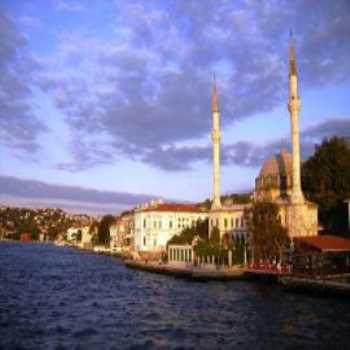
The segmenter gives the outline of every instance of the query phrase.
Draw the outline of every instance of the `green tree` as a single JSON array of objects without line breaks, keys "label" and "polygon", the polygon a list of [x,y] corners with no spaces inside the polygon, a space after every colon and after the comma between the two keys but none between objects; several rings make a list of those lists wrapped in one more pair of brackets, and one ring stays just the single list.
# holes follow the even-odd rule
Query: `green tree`
[{"label": "green tree", "polygon": [[97,234],[97,238],[96,243],[101,244],[107,245],[110,241],[110,230],[109,232],[110,227],[115,221],[115,217],[111,215],[105,215],[101,220],[98,225]]},{"label": "green tree", "polygon": [[207,239],[208,235],[208,219],[202,220],[199,219],[196,224],[196,225],[192,227],[188,227],[182,230],[182,232],[178,235],[173,236],[168,242],[168,244],[192,244],[194,237],[198,236],[203,239]]},{"label": "green tree", "polygon": [[347,226],[347,215],[346,206],[343,201],[350,197],[350,149],[349,142],[342,138],[334,137],[333,138],[324,140],[321,145],[316,146],[314,155],[305,162],[302,167],[302,183],[304,192],[307,198],[319,205],[319,221],[324,228],[326,233],[343,235],[348,231]]},{"label": "green tree", "polygon": [[255,260],[262,260],[266,261],[273,258],[278,258],[282,256],[282,251],[289,243],[289,239],[287,230],[280,222],[278,205],[272,202],[262,201],[253,202],[253,206],[245,211],[245,218],[247,225],[248,232],[251,242],[251,248],[253,248]]},{"label": "green tree", "polygon": [[210,240],[217,243],[220,243],[220,231],[218,227],[214,227],[211,232]]}]

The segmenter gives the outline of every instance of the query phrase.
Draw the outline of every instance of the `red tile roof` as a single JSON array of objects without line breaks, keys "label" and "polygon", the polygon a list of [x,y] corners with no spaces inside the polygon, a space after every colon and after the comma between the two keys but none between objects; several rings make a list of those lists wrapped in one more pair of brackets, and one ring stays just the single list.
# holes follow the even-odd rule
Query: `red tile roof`
[{"label": "red tile roof", "polygon": [[186,204],[165,203],[161,203],[147,208],[144,208],[143,211],[152,211],[173,212],[197,212],[195,213],[201,212],[205,212],[204,210],[194,205]]},{"label": "red tile roof", "polygon": [[350,252],[350,239],[343,238],[335,236],[327,235],[322,236],[314,236],[300,237],[296,237],[295,240],[299,241],[312,247],[323,252],[337,252],[335,251],[344,252]]}]

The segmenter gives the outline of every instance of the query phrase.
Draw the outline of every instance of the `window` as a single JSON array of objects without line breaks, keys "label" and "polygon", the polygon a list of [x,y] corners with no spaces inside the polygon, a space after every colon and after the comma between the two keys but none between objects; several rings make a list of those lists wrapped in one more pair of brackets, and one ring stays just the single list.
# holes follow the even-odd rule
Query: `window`
[{"label": "window", "polygon": [[143,222],[143,227],[146,228],[147,224],[146,219],[146,217]]},{"label": "window", "polygon": [[157,239],[155,238],[154,237],[153,246],[156,246],[157,244]]},{"label": "window", "polygon": [[146,236],[144,236],[143,239],[143,245],[146,246]]},{"label": "window", "polygon": [[169,224],[169,228],[172,228],[173,227],[173,223],[170,219]]},{"label": "window", "polygon": [[245,218],[241,217],[241,227],[244,227],[244,219]]},{"label": "window", "polygon": [[155,220],[153,223],[153,228],[156,228],[157,226],[157,222]]},{"label": "window", "polygon": [[239,226],[239,220],[237,217],[235,220],[235,227],[238,228]]},{"label": "window", "polygon": [[216,226],[219,227],[219,219],[216,219]]},{"label": "window", "polygon": [[228,225],[228,221],[227,218],[224,218],[224,226],[226,229]]},{"label": "window", "polygon": [[159,228],[162,228],[162,221],[159,221]]},{"label": "window", "polygon": [[231,218],[231,226],[233,229],[234,225],[234,220],[235,219]]}]

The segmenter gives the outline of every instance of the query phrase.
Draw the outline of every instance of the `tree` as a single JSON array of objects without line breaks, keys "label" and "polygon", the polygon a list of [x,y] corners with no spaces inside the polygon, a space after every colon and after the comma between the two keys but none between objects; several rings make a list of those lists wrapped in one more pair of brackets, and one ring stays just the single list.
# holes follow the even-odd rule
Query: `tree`
[{"label": "tree", "polygon": [[324,228],[326,233],[338,234],[343,235],[348,231],[347,226],[347,219],[346,206],[343,201],[350,197],[350,148],[349,144],[344,138],[334,137],[333,138],[324,140],[321,145],[316,146],[314,155],[305,162],[302,167],[302,183],[304,192],[307,198],[319,205],[319,220]]},{"label": "tree", "polygon": [[111,225],[115,222],[115,220],[114,216],[110,215],[105,215],[98,224],[97,235],[96,243],[105,245],[109,244],[110,240],[110,233],[109,229]]},{"label": "tree", "polygon": [[280,222],[278,205],[272,202],[264,201],[258,201],[253,203],[252,207],[246,210],[244,215],[246,220],[248,233],[250,236],[251,242],[251,246],[254,252],[254,256],[256,260],[268,260],[281,257],[284,246],[285,248],[289,243],[289,239],[287,230]]},{"label": "tree", "polygon": [[171,238],[168,242],[168,244],[192,244],[194,237],[198,236],[203,239],[206,239],[208,236],[208,219],[202,220],[198,219],[198,220],[195,226],[191,227],[184,228],[179,235],[176,235]]}]

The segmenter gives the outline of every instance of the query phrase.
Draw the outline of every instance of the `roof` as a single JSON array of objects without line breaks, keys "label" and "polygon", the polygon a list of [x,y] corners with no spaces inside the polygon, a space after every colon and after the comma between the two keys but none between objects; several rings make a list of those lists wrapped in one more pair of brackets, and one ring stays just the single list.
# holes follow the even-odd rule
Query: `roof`
[{"label": "roof", "polygon": [[196,213],[200,212],[204,212],[206,211],[194,205],[186,204],[165,203],[161,203],[151,207],[145,208],[141,211],[146,211],[171,212],[196,212]]},{"label": "roof", "polygon": [[294,239],[303,243],[311,247],[323,252],[350,252],[350,239],[329,235],[325,235],[323,236],[315,236],[299,237],[295,237]]},{"label": "roof", "polygon": [[276,176],[282,176],[291,175],[292,173],[292,155],[286,150],[284,149],[283,148],[279,154],[275,154],[273,155],[265,161],[261,170],[259,176],[266,176],[271,175]]}]

